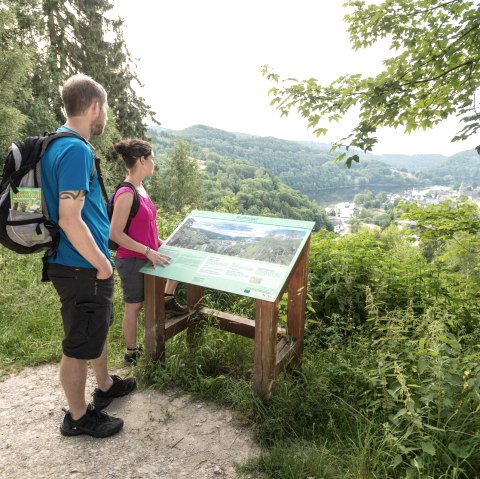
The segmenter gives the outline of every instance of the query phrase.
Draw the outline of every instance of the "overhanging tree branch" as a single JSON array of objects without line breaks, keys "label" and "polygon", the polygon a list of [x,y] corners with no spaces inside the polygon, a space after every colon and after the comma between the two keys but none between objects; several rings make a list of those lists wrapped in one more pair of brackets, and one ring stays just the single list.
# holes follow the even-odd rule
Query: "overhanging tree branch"
[{"label": "overhanging tree branch", "polygon": [[[480,88],[480,61],[478,36],[480,0],[460,2],[456,0],[443,2],[430,8],[414,8],[428,3],[418,0],[385,0],[381,3],[367,8],[364,1],[350,1],[345,5],[357,8],[357,12],[345,17],[349,23],[350,38],[355,47],[371,45],[379,38],[390,37],[396,50],[402,50],[401,54],[385,61],[385,70],[373,78],[364,78],[360,75],[341,76],[325,87],[313,79],[300,82],[291,78],[283,82],[283,88],[272,88],[270,92],[274,97],[271,103],[285,116],[294,107],[308,122],[308,126],[318,134],[324,134],[329,130],[318,124],[323,121],[338,121],[354,106],[360,106],[360,114],[358,123],[349,136],[345,137],[350,143],[346,145],[370,150],[377,141],[373,135],[379,126],[404,126],[407,131],[430,128],[453,113],[457,114],[466,125],[456,140],[466,138],[480,128],[480,115],[471,115],[469,110],[475,91]],[[267,67],[262,74],[278,84],[279,76],[270,72]],[[411,11],[413,6],[416,16],[397,15],[401,11]]]}]

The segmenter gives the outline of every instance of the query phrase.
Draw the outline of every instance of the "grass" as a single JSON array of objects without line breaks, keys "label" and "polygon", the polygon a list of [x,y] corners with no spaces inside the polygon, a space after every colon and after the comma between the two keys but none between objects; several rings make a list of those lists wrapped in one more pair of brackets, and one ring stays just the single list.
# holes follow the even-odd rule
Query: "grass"
[{"label": "grass", "polygon": [[[179,335],[167,343],[166,359],[163,365],[151,363],[144,357],[135,368],[135,375],[142,384],[161,389],[174,386],[190,393],[193,397],[214,401],[238,411],[237,417],[251,428],[265,451],[259,458],[251,460],[239,467],[239,474],[257,474],[253,477],[305,479],[310,478],[387,478],[380,458],[383,453],[383,428],[365,417],[350,404],[344,401],[341,396],[353,395],[362,378],[355,372],[343,375],[336,382],[325,364],[331,364],[332,355],[306,355],[303,367],[292,370],[292,374],[285,374],[279,379],[273,395],[266,401],[258,398],[250,387],[253,341],[206,327],[195,351],[188,350],[185,335]],[[340,373],[341,365],[333,373]],[[327,374],[322,374],[327,368]]]},{"label": "grass", "polygon": [[[62,355],[61,344],[63,333],[58,296],[50,282],[41,283],[41,270],[42,266],[41,255],[19,255],[6,250],[0,246],[0,324],[0,376],[30,366],[51,362],[58,363]],[[115,320],[110,332],[109,341],[109,361],[112,366],[119,366],[123,350],[123,344],[121,328],[122,302],[119,284],[115,286]]]},{"label": "grass", "polygon": [[[280,376],[269,400],[261,400],[252,390],[253,340],[220,331],[208,324],[203,328],[194,349],[189,349],[184,332],[167,342],[165,362],[153,363],[143,356],[132,372],[143,386],[161,389],[176,387],[198,398],[219,403],[236,411],[237,418],[251,428],[264,451],[259,457],[239,466],[237,474],[269,479],[477,479],[480,468],[480,372],[478,346],[464,346],[449,333],[450,318],[428,316],[417,318],[399,310],[369,326],[370,331],[358,329],[346,335],[342,325],[319,331],[314,324],[307,338],[303,364]],[[40,282],[41,261],[39,256],[20,256],[0,249],[0,362],[3,374],[45,362],[58,362],[61,356],[62,330],[58,298],[51,284]],[[109,335],[109,360],[111,368],[122,364],[123,350],[121,320],[123,307],[119,284],[115,283],[115,319]],[[205,298],[206,306],[253,318],[254,302],[244,297],[232,302],[231,296],[224,293],[209,292]],[[141,335],[143,330],[143,316],[138,327]]]}]

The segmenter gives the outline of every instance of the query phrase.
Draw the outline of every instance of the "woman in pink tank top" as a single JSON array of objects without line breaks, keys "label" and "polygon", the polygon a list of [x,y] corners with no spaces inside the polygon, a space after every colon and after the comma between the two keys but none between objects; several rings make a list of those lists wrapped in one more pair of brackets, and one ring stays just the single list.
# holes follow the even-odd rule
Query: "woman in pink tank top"
[{"label": "woman in pink tank top", "polygon": [[[155,167],[154,156],[151,146],[148,142],[137,139],[125,139],[115,144],[114,148],[122,157],[128,172],[124,182],[131,184],[118,189],[115,195],[113,212],[110,230],[110,238],[119,245],[115,259],[115,265],[120,277],[125,305],[122,328],[126,345],[126,352],[124,358],[126,364],[134,364],[141,350],[137,343],[137,331],[138,315],[142,308],[144,299],[143,282],[143,274],[138,270],[149,261],[154,267],[168,265],[169,257],[157,251],[162,242],[158,236],[156,217],[157,210],[143,185],[143,180],[152,175]],[[174,315],[186,314],[188,308],[177,303],[174,294],[177,285],[176,281],[167,280],[165,290],[165,311]],[[134,198],[133,187],[137,190],[139,201],[139,209],[131,221],[127,231],[125,231]]]}]

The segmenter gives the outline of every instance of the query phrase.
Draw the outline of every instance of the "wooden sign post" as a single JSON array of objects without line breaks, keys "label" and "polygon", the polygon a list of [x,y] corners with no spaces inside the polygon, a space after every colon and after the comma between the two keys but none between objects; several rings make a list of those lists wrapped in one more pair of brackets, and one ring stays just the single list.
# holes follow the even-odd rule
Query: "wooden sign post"
[{"label": "wooden sign post", "polygon": [[[190,312],[182,316],[166,320],[164,297],[165,279],[151,274],[144,274],[145,288],[145,342],[147,355],[156,360],[161,360],[165,355],[165,342],[186,328],[189,342],[193,341],[200,320],[204,317],[214,318],[217,326],[226,331],[254,339],[254,353],[253,386],[257,394],[264,398],[269,396],[278,373],[291,361],[301,362],[303,352],[308,266],[308,258],[310,239],[309,234],[286,280],[274,301],[256,299],[256,314],[254,320],[211,309],[202,306],[203,286],[187,283],[187,302]],[[287,330],[278,328],[279,302],[286,291],[288,295],[287,316]]]}]

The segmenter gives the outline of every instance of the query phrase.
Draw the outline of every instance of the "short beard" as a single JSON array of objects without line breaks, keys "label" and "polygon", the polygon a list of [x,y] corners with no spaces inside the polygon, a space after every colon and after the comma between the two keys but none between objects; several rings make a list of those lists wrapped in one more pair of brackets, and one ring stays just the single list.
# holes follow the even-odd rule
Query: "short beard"
[{"label": "short beard", "polygon": [[105,127],[105,123],[93,123],[91,126],[90,131],[92,136],[96,136],[101,135],[104,131]]}]

